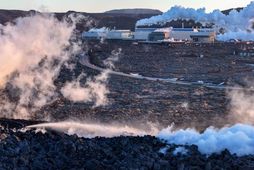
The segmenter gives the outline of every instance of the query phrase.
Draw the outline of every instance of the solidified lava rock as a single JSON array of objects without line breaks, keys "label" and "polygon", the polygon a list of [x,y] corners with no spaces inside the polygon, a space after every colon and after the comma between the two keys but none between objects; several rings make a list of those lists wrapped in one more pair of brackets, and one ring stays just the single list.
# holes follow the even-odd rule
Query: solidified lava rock
[{"label": "solidified lava rock", "polygon": [[[150,136],[138,137],[127,137],[103,138],[99,137],[91,139],[81,138],[75,135],[71,136],[65,134],[52,131],[46,133],[31,131],[22,132],[17,129],[15,130],[6,125],[7,122],[11,124],[15,122],[12,126],[23,124],[23,126],[31,123],[24,121],[4,121],[0,120],[0,135],[0,169],[89,169],[93,170],[96,169],[153,169],[155,170],[163,169],[205,169],[209,170],[216,169],[254,169],[254,156],[249,156],[237,157],[226,150],[219,154],[213,154],[209,156],[201,154],[198,150],[198,147],[194,145],[190,146],[186,146],[168,145],[155,137]],[[184,147],[187,152],[186,154],[178,153],[174,152],[177,147]]]}]

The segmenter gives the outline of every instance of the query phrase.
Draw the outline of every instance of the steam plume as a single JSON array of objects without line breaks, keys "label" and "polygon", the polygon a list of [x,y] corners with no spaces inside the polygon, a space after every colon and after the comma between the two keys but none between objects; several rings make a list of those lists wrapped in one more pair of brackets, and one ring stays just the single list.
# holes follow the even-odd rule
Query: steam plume
[{"label": "steam plume", "polygon": [[171,9],[161,15],[150,17],[152,18],[139,20],[136,25],[138,26],[155,24],[168,22],[179,19],[192,20],[202,23],[205,27],[206,24],[214,24],[217,29],[224,28],[227,33],[223,35],[223,34],[218,37],[221,40],[227,40],[232,38],[236,38],[244,40],[254,40],[253,36],[249,37],[245,35],[249,35],[253,32],[254,6],[254,2],[251,2],[249,5],[239,12],[233,10],[227,15],[223,14],[220,10],[215,10],[210,13],[206,13],[205,8],[198,9],[196,10],[192,8],[186,8],[179,6],[172,7]]},{"label": "steam plume", "polygon": [[200,133],[193,129],[189,129],[176,131],[172,131],[172,127],[167,128],[162,130],[158,135],[159,138],[165,140],[170,144],[189,145],[193,144],[199,146],[199,151],[205,154],[218,153],[226,149],[228,149],[232,154],[235,153],[240,156],[244,155],[253,154],[254,152],[254,127],[249,125],[237,124],[231,127],[226,127],[218,130],[211,127],[207,129],[202,133]]},{"label": "steam plume", "polygon": [[157,129],[153,127],[149,127],[150,130],[143,130],[128,126],[112,125],[107,125],[92,123],[84,123],[74,122],[68,121],[68,122],[48,123],[29,126],[27,127],[30,128],[47,128],[63,132],[68,134],[71,135],[75,134],[81,137],[91,138],[100,136],[101,137],[109,137],[124,136],[122,135],[129,136],[139,136],[150,135],[154,135],[159,132],[158,131]]},{"label": "steam plume", "polygon": [[254,98],[253,91],[248,90],[244,89],[239,89],[237,90],[230,91],[228,92],[228,96],[230,99],[230,109],[229,120],[230,118],[232,122],[252,124],[254,124],[254,107],[253,102],[254,104]]},{"label": "steam plume", "polygon": [[61,90],[61,92],[65,98],[72,100],[70,101],[79,102],[89,102],[93,101],[95,102],[95,106],[102,106],[108,104],[107,95],[109,91],[106,86],[107,81],[109,76],[108,71],[106,71],[101,74],[91,79],[90,79],[82,86],[80,82],[80,77],[81,79],[82,75],[76,80],[71,82],[66,83],[64,87]]},{"label": "steam plume", "polygon": [[93,78],[89,78],[87,82],[83,85],[80,82],[81,78],[85,76],[83,73],[76,81],[74,81],[66,83],[64,87],[61,89],[61,93],[62,93],[64,97],[70,99],[71,101],[78,102],[84,101],[89,102],[94,101],[96,106],[94,107],[107,105],[109,102],[107,98],[107,93],[108,95],[109,91],[106,85],[109,78],[110,74],[109,75],[111,69],[114,69],[114,64],[119,58],[121,54],[121,49],[116,50],[118,51],[112,51],[112,52],[111,56],[107,58],[104,62],[104,64],[109,68],[107,69],[97,76]]},{"label": "steam plume", "polygon": [[[18,18],[13,24],[9,23],[5,26],[1,25],[0,28],[1,35],[0,36],[0,64],[0,86],[1,93],[0,108],[0,117],[28,119],[32,118],[36,112],[42,107],[56,100],[58,96],[54,82],[58,76],[62,66],[67,65],[67,61],[72,59],[77,54],[81,51],[80,43],[75,40],[75,23],[81,19],[79,16],[71,15],[67,18],[61,21],[57,20],[53,15],[41,15],[38,14],[22,18]],[[105,102],[105,92],[101,93],[99,92],[104,91],[109,92],[104,88],[105,78],[103,74],[94,78],[89,78],[92,80],[87,83],[89,90],[93,92],[92,95],[88,95],[83,101],[84,102],[95,99],[96,106]],[[8,95],[2,91],[6,90],[10,91]],[[73,102],[80,99],[72,98]],[[78,84],[75,80],[73,84]]]}]

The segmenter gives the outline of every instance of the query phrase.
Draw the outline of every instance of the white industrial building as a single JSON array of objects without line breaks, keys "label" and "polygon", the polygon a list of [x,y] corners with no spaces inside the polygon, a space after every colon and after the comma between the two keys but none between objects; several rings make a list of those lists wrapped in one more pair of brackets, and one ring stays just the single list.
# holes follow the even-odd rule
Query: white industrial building
[{"label": "white industrial building", "polygon": [[90,39],[100,39],[123,40],[127,40],[148,41],[183,41],[204,42],[210,43],[215,41],[216,35],[215,31],[212,29],[206,29],[184,28],[176,28],[169,27],[165,28],[136,28],[134,33],[129,30],[109,30],[108,28],[92,29],[87,32],[84,32],[82,35],[83,38]]},{"label": "white industrial building", "polygon": [[87,32],[83,32],[82,35],[83,38],[90,39],[120,39],[125,40],[129,39],[133,39],[133,33],[129,30],[110,30],[107,28],[102,28],[98,29],[92,28],[94,29],[91,29]]},{"label": "white industrial building", "polygon": [[135,40],[146,41],[148,40],[149,34],[150,34],[156,30],[157,29],[159,28],[135,28],[134,37]]},{"label": "white industrial building", "polygon": [[133,35],[131,31],[132,30],[112,30],[108,32],[107,35],[107,39],[120,39],[124,40],[133,39]]},{"label": "white industrial building", "polygon": [[149,34],[148,39],[150,41],[159,41],[168,40],[170,38],[170,34],[172,30],[172,28],[158,28],[160,29],[156,29],[156,30]]},{"label": "white industrial building", "polygon": [[192,34],[191,35],[192,41],[194,42],[207,43],[211,43],[215,42],[216,34],[215,32],[211,32],[205,31],[206,32],[198,31],[200,32],[196,32]]},{"label": "white industrial building", "polygon": [[190,28],[173,28],[170,34],[170,38],[176,40],[190,41],[192,40],[191,35],[196,32],[198,32],[198,29]]},{"label": "white industrial building", "polygon": [[106,38],[109,31],[110,30],[104,27],[99,29],[94,28],[89,30],[90,31],[84,32],[82,34],[82,38],[89,39],[104,39]]},{"label": "white industrial building", "polygon": [[181,41],[189,41],[208,42],[214,42],[216,33],[211,29],[206,29],[186,28],[175,28],[169,27],[167,28],[136,28],[134,34],[134,38],[135,40],[146,41],[158,41],[163,40],[168,41],[166,40]]}]

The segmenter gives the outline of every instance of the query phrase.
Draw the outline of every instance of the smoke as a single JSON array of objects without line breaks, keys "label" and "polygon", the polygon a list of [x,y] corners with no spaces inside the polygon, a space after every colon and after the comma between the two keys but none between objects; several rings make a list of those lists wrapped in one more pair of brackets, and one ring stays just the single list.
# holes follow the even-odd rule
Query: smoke
[{"label": "smoke", "polygon": [[[251,2],[249,5],[239,12],[233,9],[228,15],[223,14],[220,10],[215,10],[210,13],[206,13],[205,8],[198,9],[196,10],[192,8],[186,8],[179,6],[172,7],[171,9],[161,15],[151,17],[151,18],[139,20],[136,25],[139,26],[146,25],[150,25],[169,22],[171,21],[180,19],[191,20],[202,23],[205,27],[205,25],[216,24],[214,25],[218,30],[221,28],[225,29],[226,33],[219,36],[218,39],[221,40],[228,40],[234,38],[245,40],[254,40],[254,37],[252,36],[249,37],[247,36],[253,32],[254,6],[254,2]],[[249,30],[249,34],[248,33]]]},{"label": "smoke", "polygon": [[17,19],[14,24],[9,23],[5,26],[0,27],[1,32],[0,41],[0,49],[1,53],[0,58],[1,63],[0,68],[1,71],[0,76],[1,87],[5,88],[7,81],[11,84],[11,92],[19,94],[18,104],[12,104],[8,101],[3,102],[4,107],[8,106],[7,102],[11,108],[9,108],[9,114],[15,114],[10,117],[18,118],[21,117],[26,118],[30,117],[28,108],[39,108],[51,101],[56,96],[55,91],[54,80],[57,76],[63,63],[71,57],[69,53],[75,53],[71,47],[69,51],[64,50],[71,45],[69,40],[71,38],[74,26],[69,24],[65,21],[60,22],[51,15],[36,15]]},{"label": "smoke", "polygon": [[253,88],[250,87],[252,87],[250,83],[250,86],[247,88],[246,89],[242,88],[238,88],[234,90],[228,91],[227,94],[230,100],[230,113],[228,117],[231,121],[231,122],[244,123],[250,124],[254,124],[254,104],[253,106],[254,101]]},{"label": "smoke", "polygon": [[114,69],[114,63],[118,61],[121,54],[122,49],[112,51],[111,56],[109,57],[103,62],[105,66],[109,69],[107,69],[97,76],[93,78],[88,78],[88,79],[85,84],[82,85],[80,82],[82,78],[87,76],[85,74],[81,74],[78,78],[77,80],[70,82],[66,83],[64,87],[61,90],[61,92],[65,98],[75,102],[80,102],[82,101],[89,102],[93,101],[95,103],[95,107],[100,106],[104,106],[108,104],[109,104],[109,102],[107,96],[109,92],[109,91],[106,85],[107,85],[110,74],[110,70]]},{"label": "smoke", "polygon": [[193,145],[191,144],[197,145],[200,152],[206,154],[219,153],[227,148],[233,155],[234,153],[239,156],[246,155],[254,153],[254,127],[249,125],[237,124],[231,127],[227,127],[220,129],[216,129],[212,127],[206,129],[203,133],[199,133],[199,132],[193,129],[189,129],[183,130],[173,131],[171,127],[164,129],[157,135],[159,139],[165,140],[168,144],[187,145]]},{"label": "smoke", "polygon": [[154,135],[158,133],[158,131],[155,127],[151,127],[147,128],[150,130],[143,130],[128,126],[112,125],[104,125],[100,123],[83,123],[68,121],[65,122],[51,123],[47,123],[29,126],[26,128],[41,128],[52,129],[58,131],[63,132],[70,135],[76,134],[80,137],[92,138],[97,137],[106,137],[127,136],[139,136],[150,135]]},{"label": "smoke", "polygon": [[70,45],[69,42],[73,28],[64,22],[59,22],[51,16],[34,15],[36,16],[22,18],[18,19],[15,23],[15,25],[9,23],[8,25],[0,27],[1,32],[0,43],[1,56],[0,59],[1,64],[0,66],[1,72],[0,76],[0,80],[2,87],[6,82],[6,77],[15,71],[24,72],[28,70],[30,66],[31,67],[39,64],[43,58],[46,58],[45,62],[49,62],[56,58],[62,61],[66,60],[67,57],[63,50],[66,46]]},{"label": "smoke", "polygon": [[66,83],[64,87],[61,90],[61,92],[65,98],[75,102],[89,102],[93,101],[95,103],[95,107],[107,105],[108,103],[107,95],[109,92],[108,88],[106,86],[109,75],[109,70],[107,70],[98,75],[91,79],[91,78],[82,86],[80,82],[80,80],[84,75],[85,74],[80,75],[78,79],[74,81]]},{"label": "smoke", "polygon": [[105,60],[103,62],[106,67],[112,70],[113,69],[115,69],[115,65],[114,67],[115,62],[117,62],[121,56],[122,52],[122,50],[120,47],[118,50],[114,50],[111,52],[111,56],[109,57]]},{"label": "smoke", "polygon": [[218,40],[222,41],[226,41],[232,39],[240,39],[246,41],[253,41],[254,39],[254,32],[252,31],[239,31],[237,32],[227,32],[223,34],[218,35],[217,38]]},{"label": "smoke", "polygon": [[[0,88],[1,92],[0,99],[0,116],[3,117],[25,119],[29,119],[33,118],[38,110],[42,107],[58,99],[59,94],[54,82],[57,78],[63,66],[68,66],[67,61],[75,59],[73,57],[81,52],[81,48],[80,43],[77,39],[75,29],[77,22],[84,18],[79,16],[71,15],[61,21],[57,20],[53,15],[39,14],[17,19],[14,23],[10,23],[0,26],[0,64]],[[104,73],[93,78],[90,77],[86,85],[91,94],[84,98],[83,102],[90,101],[95,101],[96,106],[104,104],[105,100],[105,96],[108,92],[103,85],[106,81],[105,73]],[[67,84],[69,94],[82,92],[80,94],[87,94],[81,90],[78,91],[72,88],[72,86]],[[77,101],[81,101],[82,97],[76,98],[74,97],[70,100]],[[74,81],[73,84],[79,87],[78,81]],[[65,90],[61,90],[64,94]]]}]

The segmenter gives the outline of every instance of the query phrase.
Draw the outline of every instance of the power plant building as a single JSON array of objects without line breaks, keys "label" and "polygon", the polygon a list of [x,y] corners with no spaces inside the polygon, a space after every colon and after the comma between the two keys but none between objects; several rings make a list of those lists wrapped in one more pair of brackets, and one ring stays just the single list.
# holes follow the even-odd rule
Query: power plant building
[{"label": "power plant building", "polygon": [[149,33],[150,34],[156,30],[157,29],[159,28],[136,28],[134,34],[134,39],[137,40],[143,41],[147,41],[149,37]]},{"label": "power plant building", "polygon": [[131,31],[132,30],[112,30],[108,32],[106,37],[108,38],[106,39],[120,39],[124,40],[133,39],[133,35]]},{"label": "power plant building", "polygon": [[191,37],[193,41],[193,42],[206,43],[211,43],[215,42],[216,34],[215,32],[196,32],[192,34]]},{"label": "power plant building", "polygon": [[158,41],[165,40],[169,39],[171,31],[171,28],[160,28],[162,29],[157,29],[153,32],[149,34],[148,39],[150,41]]},{"label": "power plant building", "polygon": [[170,38],[176,40],[190,41],[192,40],[191,35],[196,32],[198,32],[198,30],[193,28],[173,28],[171,32],[170,33]]},{"label": "power plant building", "polygon": [[209,29],[181,28],[176,28],[168,27],[166,28],[137,28],[136,27],[135,32],[131,32],[131,30],[110,30],[106,28],[96,29],[92,29],[87,32],[83,32],[82,37],[88,39],[101,39],[122,40],[126,40],[147,41],[153,41],[151,42],[160,41],[169,41],[167,40],[176,41],[188,41],[204,43],[212,43],[215,41],[216,35],[215,31],[213,29]]},{"label": "power plant building", "polygon": [[106,38],[109,31],[108,29],[104,28],[97,29],[93,28],[95,29],[90,29],[89,31],[85,32],[82,33],[82,38],[89,39],[99,39]]}]

